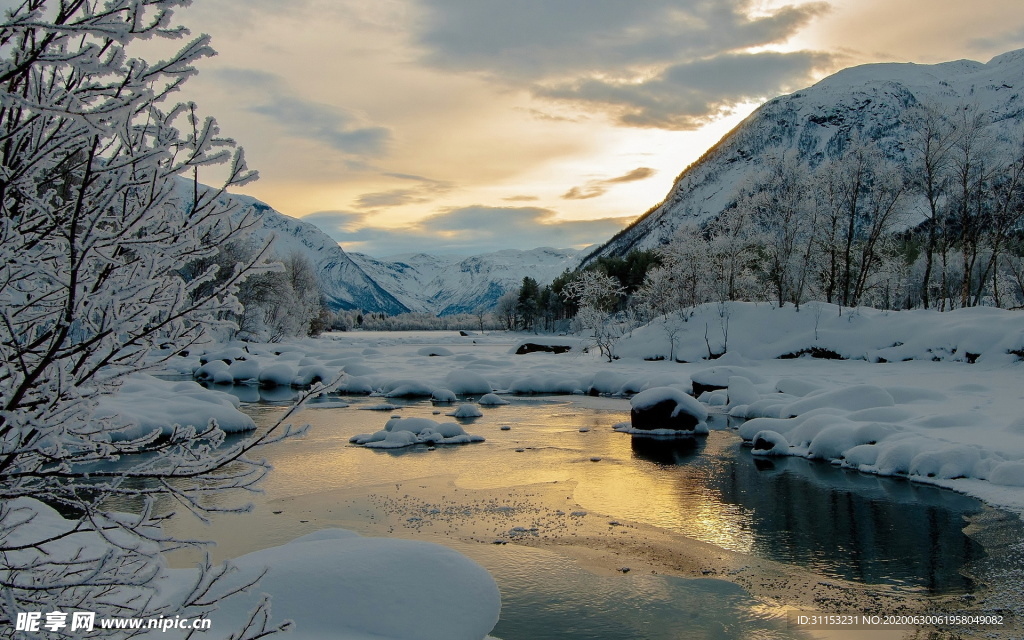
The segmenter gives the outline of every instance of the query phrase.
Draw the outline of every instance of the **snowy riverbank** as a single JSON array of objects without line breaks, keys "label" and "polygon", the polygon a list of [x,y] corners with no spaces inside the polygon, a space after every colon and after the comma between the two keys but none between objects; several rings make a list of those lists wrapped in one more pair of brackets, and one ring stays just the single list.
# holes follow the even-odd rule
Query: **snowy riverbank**
[{"label": "snowy riverbank", "polygon": [[[990,309],[974,309],[952,312],[883,312],[818,305],[778,310],[768,305],[736,304],[724,310],[716,304],[699,308],[675,336],[677,359],[694,359],[729,348],[716,360],[683,363],[653,360],[668,353],[668,336],[659,320],[620,340],[615,362],[604,362],[594,351],[586,352],[578,339],[503,333],[460,335],[456,333],[338,333],[282,345],[234,344],[167,358],[162,372],[192,375],[212,383],[286,385],[338,379],[333,388],[340,394],[368,394],[389,397],[458,397],[457,402],[471,402],[489,389],[501,394],[567,393],[629,395],[654,387],[671,387],[690,392],[720,386],[726,389],[702,393],[701,399],[715,409],[751,419],[740,433],[750,440],[762,429],[789,436],[772,453],[822,458],[869,473],[904,475],[916,481],[941,485],[1024,513],[1024,366],[1018,354],[1024,344],[1024,324],[1019,313]],[[538,352],[515,355],[516,347],[525,342],[572,346],[566,353]],[[121,402],[138,402],[138,385],[122,395]]]}]

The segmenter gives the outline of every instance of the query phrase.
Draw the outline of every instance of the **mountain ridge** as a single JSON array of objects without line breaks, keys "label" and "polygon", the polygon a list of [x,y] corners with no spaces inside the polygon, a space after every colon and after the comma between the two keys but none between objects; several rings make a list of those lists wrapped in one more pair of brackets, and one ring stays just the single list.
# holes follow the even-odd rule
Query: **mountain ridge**
[{"label": "mountain ridge", "polygon": [[400,254],[379,259],[360,253],[348,254],[356,263],[388,292],[411,310],[443,316],[492,308],[502,295],[519,287],[524,277],[532,277],[544,286],[567,269],[575,269],[584,252],[579,250],[542,247],[529,250],[506,249],[473,256],[444,256],[421,253]]},{"label": "mountain ridge", "polygon": [[1024,120],[1024,48],[996,56],[987,63],[963,60],[935,64],[897,63],[875,63],[846,68],[794,93],[768,100],[678,175],[664,199],[582,259],[584,267],[603,255],[620,257],[635,249],[653,249],[668,243],[678,228],[686,221],[706,222],[732,206],[739,187],[765,167],[766,160],[790,152],[811,169],[842,152],[853,133],[879,146],[886,157],[906,164],[908,128],[902,117],[914,106],[928,106],[953,110],[966,106],[979,109],[993,124],[1000,144],[1009,144],[1010,130],[1016,131]]},{"label": "mountain ridge", "polygon": [[252,232],[250,237],[259,240],[264,240],[273,234],[275,238],[269,252],[274,259],[285,259],[294,251],[310,259],[318,274],[322,293],[327,306],[334,310],[359,310],[385,313],[393,315],[411,310],[385,290],[360,267],[337,243],[315,225],[276,211],[269,205],[252,197],[230,193],[231,198],[252,209],[260,223]]}]

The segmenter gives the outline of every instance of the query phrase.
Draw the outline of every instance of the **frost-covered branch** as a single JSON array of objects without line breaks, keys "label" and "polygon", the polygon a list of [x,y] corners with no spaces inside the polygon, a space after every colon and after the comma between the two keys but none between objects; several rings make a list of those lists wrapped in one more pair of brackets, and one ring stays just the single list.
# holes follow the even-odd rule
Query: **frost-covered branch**
[{"label": "frost-covered branch", "polygon": [[[178,52],[153,64],[130,55],[136,39],[181,39],[188,31],[171,23],[174,10],[190,0],[26,0],[7,10],[0,24],[0,492],[0,625],[12,620],[17,611],[83,609],[106,615],[138,617],[208,611],[213,601],[203,597],[157,595],[156,583],[165,570],[160,551],[195,542],[164,536],[160,526],[177,506],[196,514],[247,508],[211,505],[204,497],[229,488],[251,488],[268,470],[266,463],[249,455],[257,447],[298,432],[285,422],[247,439],[229,439],[216,423],[126,438],[123,424],[96,412],[100,399],[116,392],[128,375],[146,369],[149,353],[176,353],[211,340],[212,332],[231,329],[241,310],[236,294],[248,275],[266,270],[266,245],[244,260],[194,273],[188,268],[216,256],[222,246],[244,240],[254,224],[254,213],[226,196],[226,190],[255,179],[234,141],[221,135],[215,120],[199,116],[195,105],[167,101],[196,70],[195,63],[213,53],[206,35],[184,41]],[[223,166],[228,177],[215,189],[199,185],[199,171]],[[242,636],[256,638],[279,628],[267,622],[265,606]],[[224,572],[207,566],[200,581],[213,581]]]}]

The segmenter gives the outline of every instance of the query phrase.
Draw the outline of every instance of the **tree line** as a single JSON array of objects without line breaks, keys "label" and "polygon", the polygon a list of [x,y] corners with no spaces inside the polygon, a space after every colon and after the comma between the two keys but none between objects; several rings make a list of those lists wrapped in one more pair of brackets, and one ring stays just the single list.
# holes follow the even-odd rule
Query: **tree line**
[{"label": "tree line", "polygon": [[[960,108],[947,112],[921,107],[908,111],[904,162],[885,156],[877,144],[851,133],[836,156],[810,166],[793,152],[767,158],[762,170],[737,187],[731,205],[711,221],[682,224],[668,243],[653,251],[635,251],[623,258],[601,257],[581,272],[563,275],[558,284],[564,318],[572,318],[580,306],[565,294],[585,271],[597,271],[614,278],[617,303],[605,306],[610,314],[630,315],[637,323],[677,314],[684,317],[699,304],[723,301],[769,301],[780,306],[818,300],[848,307],[863,305],[887,309],[951,309],[981,305],[1018,308],[1024,305],[1024,132],[1013,141],[975,108]],[[543,328],[551,323],[550,300],[537,293],[536,283],[524,283],[520,290],[503,299],[508,328],[530,329],[540,318]]]},{"label": "tree line", "polygon": [[[636,250],[623,257],[601,256],[582,270],[564,272],[547,285],[527,276],[492,308],[440,322],[423,313],[377,318],[364,328],[448,328],[456,326],[556,333],[579,328],[581,308],[591,315],[598,307],[633,323],[676,314],[682,316],[699,304],[720,301],[769,301],[780,306],[818,300],[848,307],[863,305],[888,309],[952,309],[983,304],[1018,309],[1024,304],[1024,133],[1019,126],[1010,131],[972,106],[944,110],[921,106],[907,110],[904,120],[906,136],[897,152],[884,153],[878,144],[854,130],[834,148],[834,153],[808,164],[794,151],[764,158],[761,170],[736,187],[730,205],[711,221],[682,224],[669,242],[654,250]],[[589,270],[611,277],[607,289],[615,291],[613,303],[581,304],[573,285]],[[343,314],[334,320],[335,328],[360,327]]]}]

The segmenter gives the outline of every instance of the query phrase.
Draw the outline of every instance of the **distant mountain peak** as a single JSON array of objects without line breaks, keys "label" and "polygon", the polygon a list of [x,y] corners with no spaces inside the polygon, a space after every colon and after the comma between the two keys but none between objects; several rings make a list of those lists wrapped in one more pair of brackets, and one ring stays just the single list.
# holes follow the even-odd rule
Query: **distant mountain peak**
[{"label": "distant mountain peak", "polygon": [[480,308],[491,309],[503,294],[520,286],[524,277],[532,277],[544,286],[567,269],[573,270],[579,263],[582,251],[546,247],[531,250],[507,249],[474,256],[440,256],[421,253],[407,254],[380,259],[357,253],[348,254],[362,269],[394,297],[411,310],[441,315],[471,313]]}]

